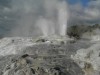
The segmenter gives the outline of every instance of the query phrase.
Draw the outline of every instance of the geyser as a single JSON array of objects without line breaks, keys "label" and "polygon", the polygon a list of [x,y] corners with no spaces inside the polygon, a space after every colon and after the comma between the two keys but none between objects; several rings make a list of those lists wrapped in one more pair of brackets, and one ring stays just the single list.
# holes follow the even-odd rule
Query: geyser
[{"label": "geyser", "polygon": [[58,8],[58,20],[59,30],[59,34],[63,36],[67,35],[66,34],[67,28],[67,23],[68,15],[66,2],[62,1],[64,2],[60,2]]},{"label": "geyser", "polygon": [[[56,3],[56,7],[55,5],[53,9],[53,5],[52,7],[49,2],[49,4],[47,4],[48,2],[48,0],[47,1],[46,3],[45,1],[46,5],[49,5],[49,7],[46,7],[47,13],[46,14],[46,18],[42,17],[40,17],[36,24],[40,29],[42,32],[44,36],[56,35],[65,36],[66,36],[67,26],[68,14],[67,7],[67,3],[64,1],[59,1]],[[56,13],[53,11],[56,11],[57,16],[52,16]],[[55,19],[56,17],[56,21]],[[53,19],[55,20],[52,20]]]},{"label": "geyser", "polygon": [[36,26],[40,27],[39,28],[42,32],[43,36],[47,36],[46,37],[50,35],[54,35],[55,34],[54,23],[53,22],[42,17],[39,17],[39,20],[37,21]]},{"label": "geyser", "polygon": [[[38,0],[37,1],[35,0],[27,0],[29,1],[25,0],[13,0],[12,5],[12,11],[17,13],[18,17],[19,15],[20,17],[17,21],[16,25],[18,26],[12,30],[12,36],[29,36],[27,37],[36,36],[47,36],[45,37],[55,35],[62,36],[66,36],[67,26],[68,17],[68,13],[67,2],[64,0],[40,0],[42,1]],[[21,2],[23,3],[20,3]]]}]

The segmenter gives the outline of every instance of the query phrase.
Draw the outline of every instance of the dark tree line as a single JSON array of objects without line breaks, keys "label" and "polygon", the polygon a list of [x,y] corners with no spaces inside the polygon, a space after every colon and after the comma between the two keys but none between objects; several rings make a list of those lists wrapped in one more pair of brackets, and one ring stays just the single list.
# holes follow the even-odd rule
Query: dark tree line
[{"label": "dark tree line", "polygon": [[93,30],[98,28],[99,29],[100,29],[100,25],[98,24],[94,24],[96,25],[75,25],[68,27],[67,34],[70,38],[75,37],[73,38],[80,39],[83,34],[87,32],[92,32]]}]

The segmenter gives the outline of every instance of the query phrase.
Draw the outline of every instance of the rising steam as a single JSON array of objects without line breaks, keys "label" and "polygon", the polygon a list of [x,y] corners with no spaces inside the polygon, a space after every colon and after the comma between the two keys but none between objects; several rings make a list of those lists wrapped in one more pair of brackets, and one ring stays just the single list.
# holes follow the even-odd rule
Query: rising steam
[{"label": "rising steam", "polygon": [[20,16],[19,17],[16,22],[16,24],[17,26],[13,29],[11,33],[12,33],[12,36],[38,36],[42,35],[44,36],[55,35],[59,35],[64,36],[66,35],[67,27],[68,14],[68,10],[66,1],[62,0],[64,1],[60,0],[61,1],[57,0],[13,0],[11,4],[12,8],[12,11],[16,13],[16,15]]}]

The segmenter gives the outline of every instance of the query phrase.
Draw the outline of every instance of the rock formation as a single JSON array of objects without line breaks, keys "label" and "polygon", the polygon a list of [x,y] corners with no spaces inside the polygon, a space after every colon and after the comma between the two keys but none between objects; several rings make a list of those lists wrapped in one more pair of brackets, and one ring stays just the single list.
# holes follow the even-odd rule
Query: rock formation
[{"label": "rock formation", "polygon": [[[4,69],[2,73],[4,73],[1,75],[84,75],[84,72],[82,70],[74,61],[70,59],[66,59],[65,57],[65,59],[57,57],[54,59],[53,60],[53,56],[51,60],[50,58],[46,56],[40,57],[39,56],[36,58],[34,58],[34,55],[31,55],[25,54],[16,59],[12,59],[10,64],[7,65]],[[51,61],[49,62],[44,58],[48,58],[47,59]]]},{"label": "rock formation", "polygon": [[[77,55],[76,52],[79,52],[76,50],[80,50],[82,48],[86,48],[93,44],[90,42],[79,40],[80,41],[68,40],[62,39],[62,37],[58,38],[55,37],[55,38],[36,38],[37,39],[29,38],[25,38],[16,37],[12,38],[4,38],[0,40],[0,75],[86,75],[88,68],[90,68],[89,71],[90,72],[91,72],[93,68],[92,64],[86,63],[84,68],[87,70],[83,70],[83,67],[82,68],[76,59],[75,59]],[[72,55],[75,57],[71,58],[71,56]],[[82,57],[81,55],[80,59],[81,57]],[[78,60],[80,61],[82,60]]]}]

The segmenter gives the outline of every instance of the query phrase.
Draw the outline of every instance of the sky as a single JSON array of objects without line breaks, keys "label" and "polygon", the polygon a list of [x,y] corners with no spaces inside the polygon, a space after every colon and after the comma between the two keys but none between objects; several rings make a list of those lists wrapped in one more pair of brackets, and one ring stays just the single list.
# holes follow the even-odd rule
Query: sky
[{"label": "sky", "polygon": [[86,7],[88,4],[90,0],[65,0],[70,4],[77,4],[79,1],[82,5],[82,6]]},{"label": "sky", "polygon": [[[36,25],[38,21],[38,19],[39,21],[42,15],[42,18],[49,19],[51,23],[52,20],[52,24],[56,24],[57,18],[57,11],[55,10],[59,9],[59,6],[56,5],[59,5],[59,1],[65,1],[66,3],[67,9],[66,7],[67,16],[68,14],[67,22],[69,26],[72,25],[77,25],[75,24],[82,25],[89,25],[98,24],[96,23],[100,24],[100,20],[99,22],[100,16],[100,0],[0,0],[0,35],[8,36],[9,35],[16,35],[16,33],[19,33],[21,35],[27,35],[23,32],[25,32],[25,30],[27,30],[26,33],[29,34],[30,34],[30,32],[38,32],[39,35],[39,33]],[[34,33],[34,35],[37,35],[37,33]],[[19,31],[21,32],[16,32]],[[32,33],[31,35],[33,35]],[[34,28],[34,31],[33,30]]]}]

